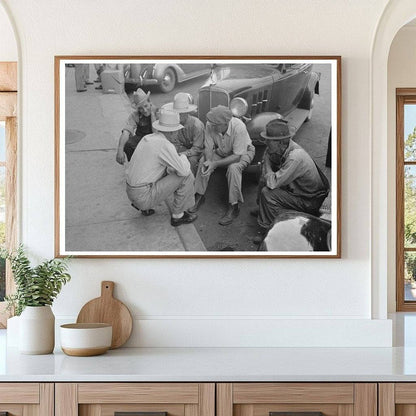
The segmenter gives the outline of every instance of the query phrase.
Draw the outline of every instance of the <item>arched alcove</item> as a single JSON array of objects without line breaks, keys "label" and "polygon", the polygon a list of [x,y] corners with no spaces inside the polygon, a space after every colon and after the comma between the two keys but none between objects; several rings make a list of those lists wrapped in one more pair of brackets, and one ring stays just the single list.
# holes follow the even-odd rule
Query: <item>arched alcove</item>
[{"label": "arched alcove", "polygon": [[[396,312],[396,254],[396,219],[394,215],[396,200],[396,164],[399,156],[394,157],[396,150],[396,118],[396,100],[396,88],[416,88],[416,18],[405,25],[398,31],[393,40],[390,49],[388,61],[387,107],[388,120],[387,121],[387,147],[389,157],[387,163],[388,179],[387,177],[388,199],[387,205],[389,214],[388,221],[387,239],[388,248],[388,312]],[[406,300],[410,300],[413,295],[413,290],[408,290],[406,292]],[[403,261],[399,258],[397,262]]]},{"label": "arched alcove", "polygon": [[395,237],[391,235],[391,224],[395,216],[394,201],[391,205],[391,199],[395,195],[389,187],[391,175],[395,175],[390,158],[391,141],[395,140],[394,136],[389,135],[388,122],[390,116],[388,102],[388,60],[390,48],[394,38],[400,29],[416,17],[416,3],[412,0],[393,0],[388,3],[380,20],[374,38],[371,59],[371,76],[372,84],[370,101],[371,109],[371,129],[372,151],[371,165],[372,171],[372,195],[371,218],[372,240],[371,244],[372,272],[372,318],[377,319],[385,319],[388,311],[388,289],[392,286],[387,284],[393,277],[391,264],[394,259],[395,254],[390,241]]}]

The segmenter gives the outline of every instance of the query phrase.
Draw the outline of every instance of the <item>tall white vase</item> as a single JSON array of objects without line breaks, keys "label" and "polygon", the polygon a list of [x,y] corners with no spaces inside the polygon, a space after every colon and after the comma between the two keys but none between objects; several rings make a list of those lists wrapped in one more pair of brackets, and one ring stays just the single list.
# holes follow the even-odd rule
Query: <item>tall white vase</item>
[{"label": "tall white vase", "polygon": [[20,316],[19,323],[19,351],[23,354],[48,354],[53,352],[55,336],[54,332],[55,328],[55,318],[50,306],[27,306]]}]

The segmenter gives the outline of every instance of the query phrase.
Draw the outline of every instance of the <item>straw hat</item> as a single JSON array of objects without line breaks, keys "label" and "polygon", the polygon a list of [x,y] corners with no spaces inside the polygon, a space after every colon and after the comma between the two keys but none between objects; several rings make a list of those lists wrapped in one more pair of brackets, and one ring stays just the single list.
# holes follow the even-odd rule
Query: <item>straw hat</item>
[{"label": "straw hat", "polygon": [[150,90],[147,94],[140,88],[138,88],[133,94],[133,103],[137,106],[141,105],[144,101],[148,99],[150,95]]},{"label": "straw hat", "polygon": [[180,124],[179,119],[179,113],[174,111],[170,111],[165,109],[161,109],[159,119],[151,124],[155,129],[159,131],[166,132],[176,131],[182,129],[183,125]]},{"label": "straw hat", "polygon": [[179,113],[187,113],[195,111],[197,107],[195,104],[191,104],[191,98],[189,94],[181,92],[182,93],[177,93],[174,98],[174,101],[166,104],[162,106],[162,109],[165,109],[178,112]]}]

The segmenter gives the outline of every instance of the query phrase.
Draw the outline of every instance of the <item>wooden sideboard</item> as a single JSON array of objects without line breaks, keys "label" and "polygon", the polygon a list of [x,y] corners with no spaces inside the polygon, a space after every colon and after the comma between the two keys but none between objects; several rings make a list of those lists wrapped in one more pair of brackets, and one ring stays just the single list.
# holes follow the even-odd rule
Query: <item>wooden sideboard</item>
[{"label": "wooden sideboard", "polygon": [[0,383],[0,416],[167,416],[416,416],[416,383],[338,383],[334,382],[322,383],[274,383],[270,382],[262,383],[139,383],[133,382],[119,383],[29,383]]}]

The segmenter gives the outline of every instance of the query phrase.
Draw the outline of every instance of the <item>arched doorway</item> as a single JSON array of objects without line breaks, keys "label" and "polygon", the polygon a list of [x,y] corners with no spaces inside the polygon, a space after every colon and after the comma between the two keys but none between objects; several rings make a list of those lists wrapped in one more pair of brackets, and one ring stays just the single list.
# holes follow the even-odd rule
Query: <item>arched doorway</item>
[{"label": "arched doorway", "polygon": [[389,226],[394,220],[395,210],[389,209],[388,202],[392,192],[389,188],[389,177],[391,173],[388,169],[388,157],[389,141],[395,139],[388,136],[388,58],[391,44],[396,34],[400,28],[416,17],[416,3],[412,0],[393,0],[388,3],[380,20],[374,39],[371,58],[371,129],[372,151],[371,167],[372,183],[371,227],[372,233],[371,249],[372,267],[372,319],[387,319],[387,304],[389,285],[389,266],[392,260],[391,248],[389,241],[391,230]]}]

